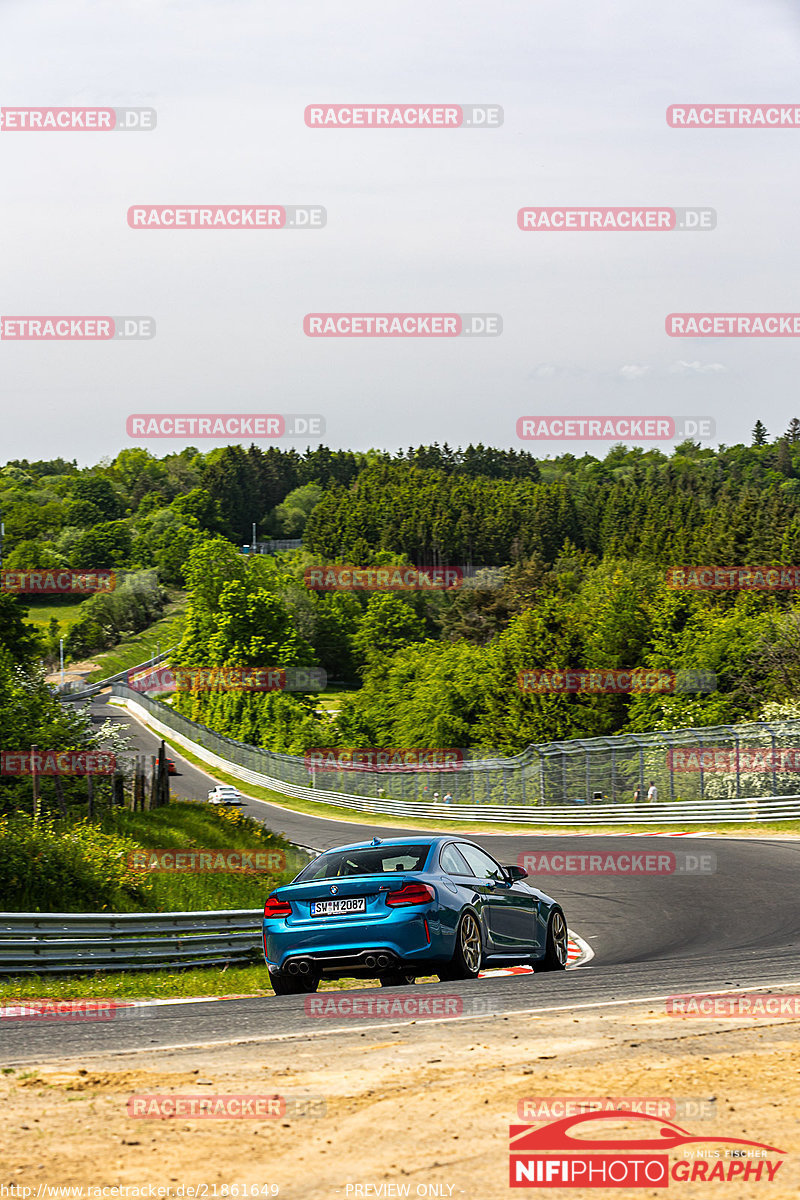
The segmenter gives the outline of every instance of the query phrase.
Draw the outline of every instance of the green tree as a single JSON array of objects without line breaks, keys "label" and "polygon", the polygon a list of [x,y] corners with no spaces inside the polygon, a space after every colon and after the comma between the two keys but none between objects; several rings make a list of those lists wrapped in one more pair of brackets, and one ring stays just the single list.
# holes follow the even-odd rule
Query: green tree
[{"label": "green tree", "polygon": [[270,515],[269,522],[277,538],[292,539],[301,538],[311,512],[323,495],[323,488],[317,483],[308,483],[290,492],[284,501],[274,509]]},{"label": "green tree", "polygon": [[39,648],[39,642],[36,628],[24,620],[24,612],[18,600],[9,593],[0,592],[0,649],[6,652],[12,662],[22,665],[31,664]]},{"label": "green tree", "polygon": [[352,637],[351,642],[355,654],[367,670],[374,669],[377,664],[383,662],[407,643],[421,640],[425,634],[424,623],[407,601],[393,593],[373,593],[369,599],[365,613]]},{"label": "green tree", "polygon": [[72,500],[89,502],[99,512],[105,521],[113,521],[122,516],[124,512],[124,507],[111,482],[106,476],[95,474],[84,474],[74,479],[71,488]]},{"label": "green tree", "polygon": [[72,566],[82,569],[105,569],[127,565],[130,559],[132,544],[130,527],[124,521],[113,521],[102,523],[87,531],[78,538],[71,556]]},{"label": "green tree", "polygon": [[214,620],[215,629],[207,644],[210,663],[244,666],[282,667],[313,664],[314,656],[310,648],[296,633],[286,606],[279,598],[263,588],[249,592],[243,582],[233,581],[223,586]]}]

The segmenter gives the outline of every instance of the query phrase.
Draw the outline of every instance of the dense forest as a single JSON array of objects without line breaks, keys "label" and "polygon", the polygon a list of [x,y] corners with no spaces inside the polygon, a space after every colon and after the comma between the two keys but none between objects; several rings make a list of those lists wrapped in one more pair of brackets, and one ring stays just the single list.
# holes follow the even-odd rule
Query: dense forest
[{"label": "dense forest", "polygon": [[[751,444],[710,450],[688,441],[671,453],[615,446],[601,459],[567,454],[551,459],[479,446],[456,450],[437,445],[398,452],[223,448],[204,455],[192,449],[160,458],[135,448],[86,470],[73,463],[15,461],[0,469],[0,511],[5,521],[4,567],[115,567],[125,580],[115,597],[92,597],[71,635],[73,653],[88,653],[112,635],[115,605],[140,626],[158,615],[162,587],[185,587],[189,606],[176,665],[320,666],[346,691],[334,716],[326,715],[314,694],[195,692],[175,700],[185,713],[241,740],[297,752],[313,746],[470,746],[518,753],[529,742],[753,719],[769,704],[793,702],[800,680],[800,617],[791,591],[694,593],[667,586],[666,569],[677,564],[749,565],[800,564],[800,421],[794,420],[785,435],[771,442],[759,422]],[[717,689],[704,694],[542,695],[520,692],[519,671],[569,667],[696,669],[714,672]],[[468,575],[461,587],[440,592],[313,591],[303,581],[309,565],[332,563],[460,565]],[[302,550],[275,556],[244,556],[255,521],[259,538],[302,537]],[[25,614],[21,602],[5,598],[17,617]]]}]

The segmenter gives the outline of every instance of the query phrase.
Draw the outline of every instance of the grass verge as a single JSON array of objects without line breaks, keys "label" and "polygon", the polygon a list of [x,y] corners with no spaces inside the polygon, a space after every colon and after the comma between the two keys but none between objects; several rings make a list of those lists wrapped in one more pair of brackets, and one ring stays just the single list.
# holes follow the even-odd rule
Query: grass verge
[{"label": "grass verge", "polygon": [[25,619],[32,624],[40,628],[45,628],[53,617],[59,622],[61,635],[65,635],[71,627],[82,615],[81,610],[82,596],[81,600],[68,599],[62,602],[45,601],[41,603],[35,600],[28,602]]},{"label": "grass verge", "polygon": [[[305,854],[271,832],[266,826],[234,809],[221,809],[200,804],[175,802],[165,808],[143,813],[117,809],[106,810],[95,822],[74,818],[47,818],[34,825],[28,817],[0,818],[0,876],[3,880],[3,908],[10,912],[155,912],[258,908],[273,888],[292,879],[308,859]],[[169,869],[152,869],[152,850],[252,851],[264,855],[260,861],[250,856],[250,870],[240,870],[240,855],[227,860],[218,856],[196,865],[185,862],[179,870],[168,862]]]},{"label": "grass verge", "polygon": [[334,713],[338,712],[344,700],[349,699],[356,695],[356,692],[351,689],[346,689],[338,690],[334,688],[330,688],[324,692],[318,694],[318,709],[324,710],[327,713]]},{"label": "grass verge", "polygon": [[[171,999],[217,996],[273,995],[264,962],[247,966],[232,966],[220,968],[190,968],[180,971],[99,972],[89,975],[78,975],[66,977],[30,976],[0,979],[0,1001],[57,999],[61,1000],[118,999],[122,1000]],[[344,979],[321,982],[319,991],[348,990],[380,986],[377,980]]]}]

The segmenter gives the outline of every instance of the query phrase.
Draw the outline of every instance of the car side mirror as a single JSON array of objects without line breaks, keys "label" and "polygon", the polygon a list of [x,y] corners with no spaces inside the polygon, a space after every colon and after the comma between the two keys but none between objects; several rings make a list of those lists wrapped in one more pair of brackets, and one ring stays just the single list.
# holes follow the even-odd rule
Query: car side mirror
[{"label": "car side mirror", "polygon": [[521,867],[514,865],[505,865],[504,869],[511,883],[513,883],[527,877],[527,871]]}]

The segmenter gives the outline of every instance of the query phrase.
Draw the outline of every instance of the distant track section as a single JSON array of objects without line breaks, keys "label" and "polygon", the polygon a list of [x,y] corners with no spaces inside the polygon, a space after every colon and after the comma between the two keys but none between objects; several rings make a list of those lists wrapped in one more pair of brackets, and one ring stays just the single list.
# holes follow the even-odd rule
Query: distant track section
[{"label": "distant track section", "polygon": [[[308,776],[308,768],[302,758],[271,754],[217,734],[152,699],[116,685],[111,693],[136,717],[164,737],[168,737],[206,763],[246,783],[299,799],[367,813],[400,816],[422,821],[436,819],[507,823],[517,825],[586,825],[641,824],[652,825],[733,822],[765,822],[800,819],[800,795],[691,800],[678,802],[608,804],[594,803],[588,806],[545,803],[515,804],[479,804],[407,801],[384,796],[372,797],[309,787],[243,765],[234,758],[235,753],[257,762],[260,757],[295,774]],[[389,787],[393,777],[384,775],[381,781]],[[202,736],[205,745],[195,740]]]},{"label": "distant track section", "polygon": [[175,648],[173,647],[146,660],[142,663],[132,666],[76,692],[58,692],[58,698],[64,701],[72,702],[92,698],[106,688],[125,679],[133,672],[141,671],[161,663],[170,657]]}]

